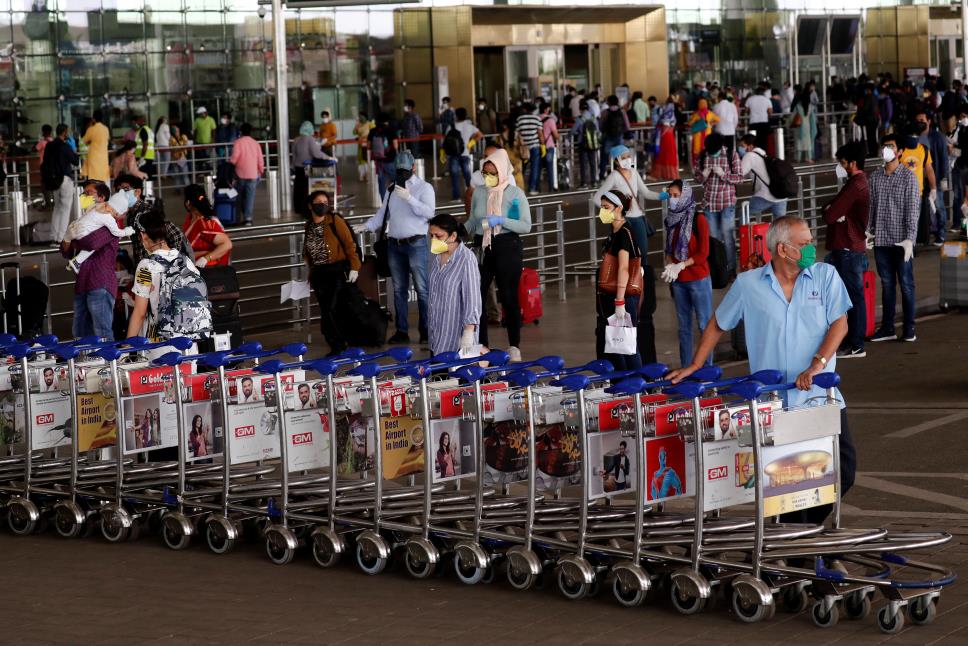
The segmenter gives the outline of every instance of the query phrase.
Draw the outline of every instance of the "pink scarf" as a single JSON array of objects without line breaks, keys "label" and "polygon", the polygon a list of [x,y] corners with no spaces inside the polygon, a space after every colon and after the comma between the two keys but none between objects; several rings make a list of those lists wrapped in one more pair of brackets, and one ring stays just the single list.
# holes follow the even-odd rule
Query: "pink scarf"
[{"label": "pink scarf", "polygon": [[[498,185],[487,189],[486,216],[496,215],[503,216],[503,194],[509,183],[511,166],[507,152],[503,149],[498,149],[485,159],[485,164],[489,162],[493,164],[498,174]],[[491,238],[500,233],[502,226],[486,229],[483,238],[483,243],[484,248],[490,247]]]}]

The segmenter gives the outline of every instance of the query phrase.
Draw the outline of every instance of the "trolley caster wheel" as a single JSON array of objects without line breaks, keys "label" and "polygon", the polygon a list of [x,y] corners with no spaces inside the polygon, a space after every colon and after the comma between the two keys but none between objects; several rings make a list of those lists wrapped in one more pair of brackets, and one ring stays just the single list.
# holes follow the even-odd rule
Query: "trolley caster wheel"
[{"label": "trolley caster wheel", "polygon": [[895,611],[892,615],[892,610],[890,605],[881,608],[877,615],[877,624],[880,630],[886,634],[897,634],[904,628],[904,613],[900,611]]},{"label": "trolley caster wheel", "polygon": [[647,596],[648,590],[642,588],[637,585],[626,585],[622,578],[617,576],[613,578],[612,587],[612,592],[615,599],[624,607],[636,607],[641,605]]},{"label": "trolley caster wheel", "polygon": [[732,596],[732,607],[734,612],[739,619],[745,623],[755,623],[769,618],[775,611],[775,604],[767,604],[750,601],[738,591],[734,590]]},{"label": "trolley caster wheel", "polygon": [[926,625],[933,622],[937,613],[937,605],[933,599],[929,599],[925,597],[917,597],[908,607],[908,611],[911,621],[916,625]]},{"label": "trolley caster wheel", "polygon": [[364,552],[364,548],[357,544],[356,557],[357,563],[360,569],[365,573],[371,575],[379,574],[385,570],[388,563],[388,558],[376,556],[368,555]]},{"label": "trolley caster wheel", "polygon": [[112,507],[101,512],[101,531],[104,538],[111,543],[118,543],[126,541],[131,536],[134,523],[129,513],[123,507]]},{"label": "trolley caster wheel", "polygon": [[277,565],[285,565],[290,563],[294,558],[298,545],[298,541],[294,533],[289,528],[278,525],[274,525],[267,529],[265,539],[265,551],[271,562]]},{"label": "trolley caster wheel", "polygon": [[193,528],[185,516],[179,513],[166,513],[160,520],[160,531],[165,544],[171,549],[176,551],[185,549],[190,545]]},{"label": "trolley caster wheel", "polygon": [[543,569],[542,562],[535,552],[522,546],[515,546],[507,551],[507,580],[515,589],[523,591],[539,585]]},{"label": "trolley caster wheel", "polygon": [[538,580],[539,576],[529,571],[521,571],[509,566],[507,570],[507,579],[511,586],[517,590],[525,591],[535,586]]},{"label": "trolley caster wheel", "polygon": [[369,575],[375,575],[384,571],[389,563],[390,555],[390,547],[384,538],[377,533],[369,530],[358,535],[356,545],[356,556],[357,564],[363,572]]},{"label": "trolley caster wheel", "polygon": [[228,553],[234,549],[239,537],[238,531],[234,523],[228,519],[223,517],[214,517],[205,522],[205,533],[206,543],[211,551],[216,554],[220,555]]},{"label": "trolley caster wheel", "polygon": [[408,573],[415,579],[425,579],[431,577],[436,571],[436,564],[422,560],[407,549],[405,559],[405,567]]},{"label": "trolley caster wheel", "polygon": [[575,579],[568,574],[564,569],[558,567],[556,577],[557,585],[560,592],[569,600],[576,601],[590,595],[593,585],[579,579]]},{"label": "trolley caster wheel", "polygon": [[860,592],[850,594],[844,599],[843,606],[847,617],[852,620],[863,620],[869,615],[871,608],[871,600],[868,594]]},{"label": "trolley caster wheel", "polygon": [[692,615],[700,612],[707,606],[707,599],[700,597],[687,594],[682,590],[677,582],[673,580],[670,585],[670,598],[674,607],[680,614],[687,615]]},{"label": "trolley caster wheel", "polygon": [[496,580],[498,571],[498,566],[492,563],[485,569],[482,577],[480,582],[484,584],[492,584]]},{"label": "trolley caster wheel", "polygon": [[406,540],[404,548],[405,556],[405,566],[409,574],[415,578],[420,579],[428,578],[434,574],[440,561],[440,552],[431,540],[423,537],[416,537]]},{"label": "trolley caster wheel", "polygon": [[798,614],[806,610],[810,603],[810,596],[806,589],[793,586],[784,589],[780,596],[783,606],[784,611],[793,614]]},{"label": "trolley caster wheel", "polygon": [[141,523],[135,520],[129,529],[128,535],[126,539],[128,541],[134,541],[139,540],[142,529]]},{"label": "trolley caster wheel", "polygon": [[344,550],[343,542],[339,535],[325,527],[314,530],[311,536],[311,549],[314,561],[321,567],[328,568],[335,566],[339,561]]},{"label": "trolley caster wheel", "polygon": [[14,498],[9,502],[7,518],[8,525],[13,533],[19,536],[25,536],[34,533],[37,529],[40,518],[39,510],[33,502],[25,498]]},{"label": "trolley caster wheel", "polygon": [[490,578],[493,582],[493,568],[485,567],[479,567],[473,563],[466,563],[460,553],[455,553],[453,560],[454,570],[459,580],[463,583],[469,585],[474,585],[483,581],[486,575],[490,574]]},{"label": "trolley caster wheel", "polygon": [[816,601],[811,608],[811,615],[814,625],[821,628],[830,628],[837,624],[839,617],[839,613],[838,606],[835,604],[825,611],[823,602]]},{"label": "trolley caster wheel", "polygon": [[59,535],[65,538],[75,538],[81,535],[85,528],[85,515],[80,506],[73,502],[68,501],[64,501],[55,505],[54,512],[54,523],[55,529]]}]

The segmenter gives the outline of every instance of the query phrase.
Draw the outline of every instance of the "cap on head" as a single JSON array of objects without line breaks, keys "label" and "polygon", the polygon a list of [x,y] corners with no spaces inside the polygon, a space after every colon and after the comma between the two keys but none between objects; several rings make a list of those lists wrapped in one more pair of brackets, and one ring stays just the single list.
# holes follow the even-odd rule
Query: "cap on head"
[{"label": "cap on head", "polygon": [[205,106],[201,106],[196,110],[196,114],[206,114],[207,112],[207,108],[206,110]]},{"label": "cap on head", "polygon": [[402,169],[411,170],[414,165],[414,157],[410,151],[401,151],[397,153],[395,167],[397,169]]}]

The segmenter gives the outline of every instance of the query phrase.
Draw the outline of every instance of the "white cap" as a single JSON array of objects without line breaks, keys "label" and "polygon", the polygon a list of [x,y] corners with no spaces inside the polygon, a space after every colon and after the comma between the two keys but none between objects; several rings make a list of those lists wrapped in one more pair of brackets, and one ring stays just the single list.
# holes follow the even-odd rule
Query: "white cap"
[{"label": "white cap", "polygon": [[207,113],[207,108],[206,110],[205,106],[201,106],[196,110],[196,114],[202,114]]}]

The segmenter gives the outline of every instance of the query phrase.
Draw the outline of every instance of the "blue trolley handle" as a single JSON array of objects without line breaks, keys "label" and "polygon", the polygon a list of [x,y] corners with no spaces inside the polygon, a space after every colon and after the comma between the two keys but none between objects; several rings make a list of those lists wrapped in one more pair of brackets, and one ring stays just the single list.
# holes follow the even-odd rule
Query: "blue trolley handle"
[{"label": "blue trolley handle", "polygon": [[424,361],[385,367],[378,372],[392,370],[417,380],[429,377],[432,373],[470,365],[485,361],[500,366],[505,366],[509,360],[509,356],[505,351],[493,350],[478,357],[458,358],[448,361],[436,362],[432,361]]},{"label": "blue trolley handle", "polygon": [[[200,361],[204,358],[217,353],[211,352],[209,353],[201,353],[194,355],[184,354],[180,352],[170,352],[156,358],[152,361],[152,365],[163,366],[176,366],[186,362],[196,361]],[[219,351],[218,354],[221,356],[228,352],[230,357],[237,354],[248,354],[262,350],[262,344],[256,341],[246,342],[229,351]]]},{"label": "blue trolley handle", "polygon": [[185,337],[176,337],[171,339],[157,342],[125,347],[122,345],[115,345],[100,349],[94,355],[109,361],[115,361],[127,354],[133,354],[138,352],[167,347],[173,347],[179,350],[186,350],[190,348],[194,342],[191,338]]},{"label": "blue trolley handle", "polygon": [[216,368],[222,367],[229,363],[259,359],[282,354],[286,354],[292,357],[299,357],[307,352],[307,347],[301,343],[287,344],[276,350],[260,350],[256,352],[241,354],[234,354],[230,351],[216,352],[199,356],[198,361],[205,365]]}]

